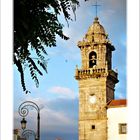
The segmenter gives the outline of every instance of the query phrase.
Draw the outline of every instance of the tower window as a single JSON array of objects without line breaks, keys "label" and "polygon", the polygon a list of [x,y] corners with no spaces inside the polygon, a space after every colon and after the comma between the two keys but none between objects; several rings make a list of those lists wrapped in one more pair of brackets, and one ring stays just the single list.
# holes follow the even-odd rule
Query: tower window
[{"label": "tower window", "polygon": [[95,129],[95,125],[92,125],[91,128],[93,131]]},{"label": "tower window", "polygon": [[93,50],[89,55],[89,68],[92,68],[95,64],[96,66],[97,61],[96,63],[97,59],[97,55]]},{"label": "tower window", "polygon": [[127,124],[125,123],[120,123],[119,126],[119,134],[126,134],[127,132]]}]

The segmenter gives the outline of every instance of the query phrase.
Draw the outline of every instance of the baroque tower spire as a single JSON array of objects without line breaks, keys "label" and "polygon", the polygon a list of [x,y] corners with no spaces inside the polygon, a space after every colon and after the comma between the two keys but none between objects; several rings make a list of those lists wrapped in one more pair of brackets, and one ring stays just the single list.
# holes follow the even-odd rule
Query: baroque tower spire
[{"label": "baroque tower spire", "polygon": [[82,41],[79,41],[77,46],[78,46],[81,52],[82,64],[81,68],[76,67],[76,71],[75,76],[76,80],[78,80],[79,88],[79,140],[107,140],[107,112],[106,108],[107,102],[115,98],[114,97],[115,85],[118,81],[118,75],[112,68],[112,53],[115,49],[115,48],[110,42],[104,28],[100,23],[98,17],[95,17],[93,23],[89,28]]}]

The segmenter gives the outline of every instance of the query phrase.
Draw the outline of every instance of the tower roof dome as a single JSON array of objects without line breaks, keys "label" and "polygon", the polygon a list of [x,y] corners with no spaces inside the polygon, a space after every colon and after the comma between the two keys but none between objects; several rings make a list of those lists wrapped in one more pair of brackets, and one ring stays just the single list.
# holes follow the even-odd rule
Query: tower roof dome
[{"label": "tower roof dome", "polygon": [[108,33],[107,35],[104,28],[100,23],[98,17],[95,17],[93,24],[90,26],[82,41],[79,41],[78,44],[79,47],[83,46],[87,46],[91,44],[100,44],[109,43],[112,47],[112,50],[114,50],[114,46],[112,46],[110,41],[109,42]]},{"label": "tower roof dome", "polygon": [[89,27],[87,34],[87,35],[96,34],[105,34],[105,31],[103,26],[99,23],[98,18],[97,16],[94,20],[93,24]]},{"label": "tower roof dome", "polygon": [[107,42],[107,35],[105,31],[103,26],[99,23],[98,18],[99,17],[95,17],[93,24],[90,26],[86,34],[85,35],[84,39],[83,37],[83,42],[88,42],[89,43],[93,42],[94,43],[103,43]]}]

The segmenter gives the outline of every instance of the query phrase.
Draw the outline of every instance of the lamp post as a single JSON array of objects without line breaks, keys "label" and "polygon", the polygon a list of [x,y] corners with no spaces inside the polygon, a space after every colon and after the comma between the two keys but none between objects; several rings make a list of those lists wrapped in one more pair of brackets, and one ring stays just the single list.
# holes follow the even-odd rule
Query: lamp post
[{"label": "lamp post", "polygon": [[21,128],[24,130],[26,127],[27,120],[26,122],[25,118],[28,114],[29,113],[29,109],[30,107],[34,108],[37,112],[37,140],[40,140],[40,109],[37,104],[31,101],[26,101],[24,102],[19,106],[18,111],[19,115],[24,118],[21,120]]},{"label": "lamp post", "polygon": [[34,131],[32,130],[27,129],[26,131],[25,129],[22,133],[22,137],[25,138],[29,139],[29,135],[30,137],[32,135],[34,138],[36,140],[36,135]]}]

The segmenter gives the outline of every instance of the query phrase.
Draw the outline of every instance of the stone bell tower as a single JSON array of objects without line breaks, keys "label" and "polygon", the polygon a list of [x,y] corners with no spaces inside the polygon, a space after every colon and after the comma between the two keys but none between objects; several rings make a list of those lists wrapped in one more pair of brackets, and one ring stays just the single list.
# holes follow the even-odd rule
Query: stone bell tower
[{"label": "stone bell tower", "polygon": [[114,71],[112,69],[112,53],[115,49],[108,39],[107,35],[103,27],[99,22],[99,20],[97,16],[94,20],[93,24],[89,27],[88,31],[83,39],[83,40],[78,42],[78,47],[80,48],[82,60],[82,65],[80,69],[77,66],[75,76],[76,80],[78,80],[79,88],[79,140],[107,140],[107,113],[106,106],[107,102],[113,99],[114,99],[115,84],[118,82],[117,76],[118,74]]}]

